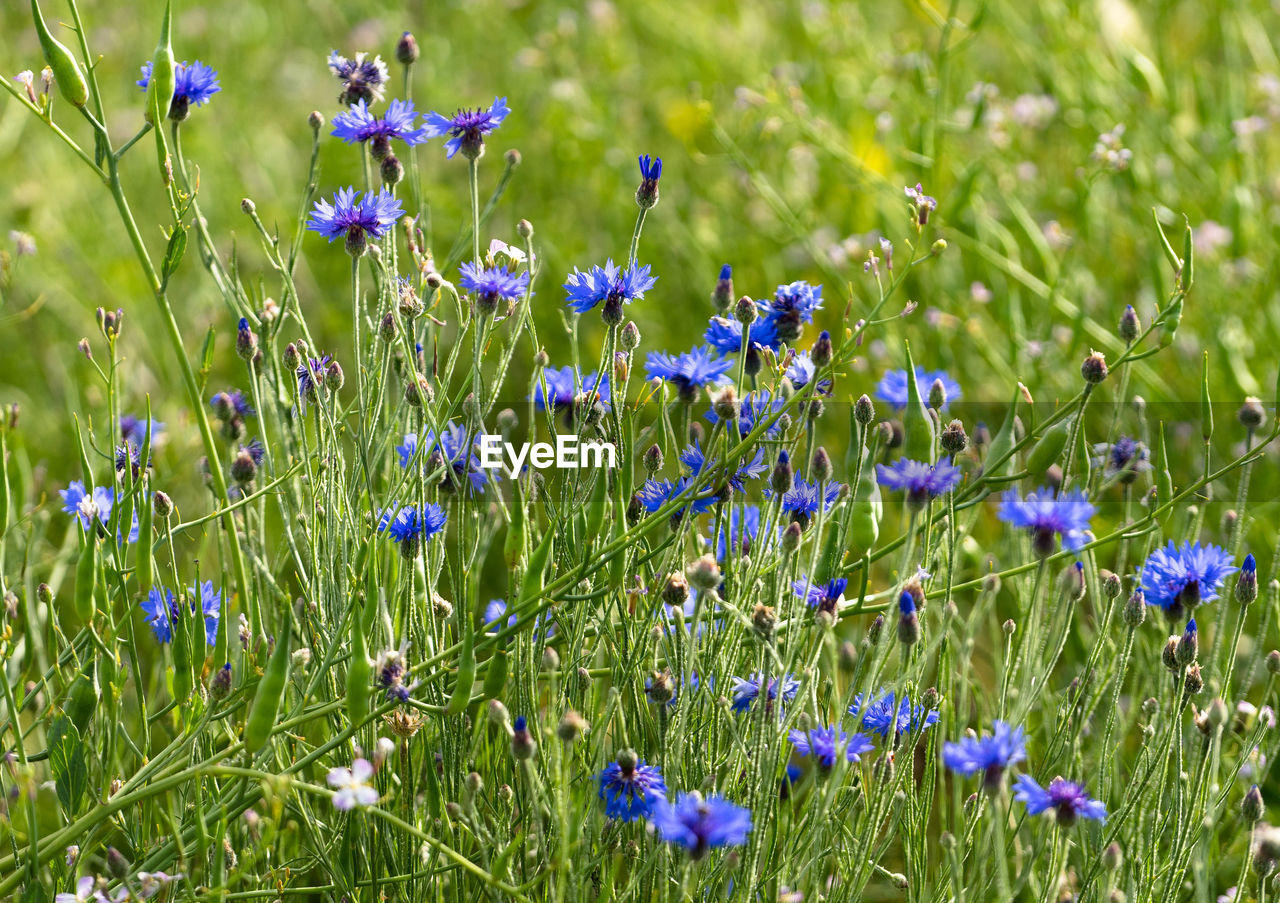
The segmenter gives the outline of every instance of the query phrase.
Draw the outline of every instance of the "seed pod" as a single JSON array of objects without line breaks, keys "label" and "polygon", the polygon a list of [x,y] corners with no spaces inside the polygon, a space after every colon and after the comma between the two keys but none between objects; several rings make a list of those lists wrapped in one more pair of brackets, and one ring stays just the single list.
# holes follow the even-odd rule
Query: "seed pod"
[{"label": "seed pod", "polygon": [[89,658],[69,690],[64,707],[64,712],[82,735],[90,724],[99,696],[99,690],[94,681],[94,658]]},{"label": "seed pod", "polygon": [[457,612],[460,621],[466,621],[463,626],[462,649],[459,657],[458,670],[453,692],[444,710],[444,715],[457,715],[462,713],[469,703],[476,673],[476,663],[474,651],[474,630],[469,617],[465,617],[463,609],[459,608]]},{"label": "seed pod", "polygon": [[176,64],[171,43],[171,0],[166,5],[160,37],[155,51],[151,74],[148,83],[144,116],[147,122],[159,126],[168,115],[176,87]]},{"label": "seed pod", "polygon": [[[350,623],[351,657],[348,663],[346,677],[346,706],[351,728],[354,729],[363,724],[369,717],[373,667],[368,655],[365,634],[359,612],[353,611]],[[375,605],[373,601],[366,601],[366,605]]]},{"label": "seed pod", "polygon": [[37,0],[31,0],[32,15],[44,57],[53,73],[60,92],[65,100],[77,107],[83,107],[88,99],[88,85],[72,52],[64,45],[53,38],[42,16]]},{"label": "seed pod", "polygon": [[74,599],[76,615],[84,621],[90,621],[94,614],[94,596],[95,584],[98,572],[98,541],[91,533],[85,533],[85,542],[81,550],[76,572],[76,579]]},{"label": "seed pod", "polygon": [[1061,456],[1069,438],[1070,428],[1070,421],[1068,417],[1047,430],[1032,449],[1027,458],[1026,469],[1031,476],[1038,477],[1044,474]]},{"label": "seed pod", "polygon": [[935,422],[929,415],[923,401],[915,374],[914,365],[908,344],[906,348],[907,402],[902,419],[904,432],[903,445],[903,454],[909,459],[931,463],[935,460],[936,451],[935,434]]},{"label": "seed pod", "polygon": [[280,633],[276,639],[276,646],[269,660],[263,677],[258,686],[246,720],[243,739],[246,751],[252,756],[257,754],[268,742],[275,726],[288,677],[291,660],[289,627],[287,621],[281,625]]},{"label": "seed pod", "polygon": [[484,697],[491,700],[496,700],[501,696],[505,687],[509,671],[510,656],[505,647],[505,640],[499,639],[498,646],[488,660],[485,677],[482,689]]},{"label": "seed pod", "polygon": [[522,584],[519,599],[521,603],[540,595],[544,585],[544,572],[549,561],[554,543],[555,532],[549,530],[544,538],[529,557]]}]

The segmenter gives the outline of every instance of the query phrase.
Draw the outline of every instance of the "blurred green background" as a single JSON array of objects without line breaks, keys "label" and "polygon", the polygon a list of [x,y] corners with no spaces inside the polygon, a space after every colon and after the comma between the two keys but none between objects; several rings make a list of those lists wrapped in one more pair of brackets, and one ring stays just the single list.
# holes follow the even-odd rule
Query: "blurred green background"
[{"label": "blurred green background", "polygon": [[[653,152],[665,160],[661,203],[648,219],[640,254],[661,278],[647,300],[631,307],[649,349],[687,350],[713,312],[708,299],[721,263],[733,263],[736,292],[764,296],[780,283],[806,278],[826,286],[821,326],[837,329],[850,298],[854,320],[875,295],[861,262],[879,234],[894,239],[900,261],[911,233],[902,186],[919,182],[941,202],[930,236],[950,243],[944,255],[906,283],[915,313],[876,328],[840,394],[870,392],[883,368],[901,365],[901,337],[911,338],[918,363],[951,369],[971,400],[1004,403],[1019,379],[1044,403],[1075,393],[1080,359],[1093,348],[1117,352],[1114,325],[1127,302],[1148,322],[1173,283],[1150,216],[1153,206],[1176,237],[1185,212],[1198,235],[1198,274],[1175,350],[1135,369],[1133,388],[1152,402],[1198,401],[1200,355],[1208,349],[1215,397],[1230,413],[1246,393],[1271,398],[1280,325],[1278,285],[1280,71],[1268,2],[906,3],[536,3],[498,2],[375,4],[324,1],[267,3],[178,2],[174,46],[179,59],[198,59],[218,69],[223,90],[184,125],[186,156],[200,168],[200,200],[223,252],[238,247],[245,284],[255,285],[264,261],[238,205],[251,196],[267,224],[293,222],[310,150],[309,112],[338,113],[336,83],[325,66],[328,51],[379,53],[392,64],[400,31],[411,28],[423,49],[412,83],[417,106],[447,112],[506,95],[513,110],[481,164],[482,192],[493,188],[506,148],[519,148],[524,160],[487,236],[515,241],[514,222],[531,219],[544,268],[534,305],[553,363],[567,362],[558,285],[572,268],[625,257],[635,215],[636,154]],[[0,244],[13,254],[12,229],[33,235],[38,253],[9,262],[2,312],[8,341],[0,360],[0,401],[21,403],[28,446],[71,475],[71,413],[100,400],[74,343],[92,332],[95,307],[124,308],[128,387],[136,407],[151,392],[159,419],[181,426],[183,393],[154,310],[104,189],[28,112],[4,95],[0,106]],[[156,39],[161,3],[82,2],[116,141],[132,136],[141,122],[142,94],[133,84]],[[297,277],[308,317],[322,343],[339,349],[348,335],[348,261],[339,248],[308,234]],[[438,256],[444,257],[466,212],[466,166],[434,141],[419,150]],[[210,324],[225,336],[218,362],[232,379],[231,323],[194,254],[189,254],[171,290],[193,356]],[[164,209],[149,148],[139,148],[124,164],[137,218],[158,253]],[[0,57],[5,77],[42,64],[25,3],[0,7]],[[357,155],[334,138],[322,147],[321,192],[358,181]],[[1133,161],[1125,172],[1103,172],[1091,156],[1098,136],[1120,124]],[[168,454],[197,454],[193,430],[173,430]],[[87,132],[62,103],[59,118],[86,142]],[[603,332],[589,316],[582,334],[593,345]],[[48,0],[46,18],[65,21],[66,7]]]}]

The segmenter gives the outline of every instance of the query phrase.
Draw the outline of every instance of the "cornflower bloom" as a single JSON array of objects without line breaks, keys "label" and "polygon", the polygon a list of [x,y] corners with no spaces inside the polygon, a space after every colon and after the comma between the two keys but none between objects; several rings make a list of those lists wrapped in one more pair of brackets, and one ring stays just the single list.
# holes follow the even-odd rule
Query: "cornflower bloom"
[{"label": "cornflower bloom", "polygon": [[1029,492],[1025,499],[1020,498],[1016,490],[1011,489],[1005,492],[998,514],[999,519],[1020,528],[1031,531],[1033,548],[1039,557],[1047,557],[1054,552],[1054,535],[1060,535],[1062,546],[1069,551],[1078,552],[1086,544],[1090,524],[1095,508],[1087,499],[1083,491],[1076,489],[1057,495],[1049,487]]},{"label": "cornflower bloom", "polygon": [[1014,785],[1015,799],[1026,804],[1028,814],[1037,815],[1050,810],[1054,811],[1058,824],[1069,828],[1080,817],[1102,821],[1106,820],[1107,814],[1105,805],[1089,796],[1082,785],[1056,776],[1046,789],[1027,774],[1019,775]]},{"label": "cornflower bloom", "polygon": [[392,140],[400,140],[411,147],[428,141],[425,128],[415,128],[417,114],[412,101],[392,100],[383,116],[376,116],[369,110],[366,102],[362,98],[347,110],[334,117],[332,135],[349,144],[369,142],[373,158],[381,161],[389,154]]},{"label": "cornflower bloom", "polygon": [[328,65],[331,71],[343,84],[338,100],[342,105],[349,106],[361,101],[370,104],[380,101],[384,95],[384,89],[388,79],[388,68],[378,55],[369,60],[365,52],[358,53],[351,59],[341,56],[335,49],[329,56]]},{"label": "cornflower bloom", "polygon": [[315,203],[306,228],[327,238],[331,242],[344,235],[346,250],[354,257],[362,256],[370,239],[379,239],[388,233],[403,214],[401,202],[384,187],[378,193],[358,192],[352,187],[338,189],[332,203],[322,198]]},{"label": "cornflower bloom", "polygon": [[828,727],[815,727],[806,731],[796,730],[789,731],[788,738],[798,756],[806,757],[812,756],[820,768],[828,770],[834,767],[838,757],[842,754],[848,763],[859,762],[860,755],[873,749],[873,743],[863,733],[856,733],[851,736],[838,725],[834,724]]},{"label": "cornflower bloom", "polygon": [[654,809],[651,818],[663,840],[670,844],[685,847],[693,860],[702,859],[711,848],[745,845],[747,834],[752,830],[751,811],[714,794],[704,798],[697,792],[679,794],[674,804],[664,801]]},{"label": "cornflower bloom", "polygon": [[[190,64],[183,62],[175,64],[175,88],[168,112],[168,117],[174,121],[186,120],[191,105],[201,106],[221,90],[218,80],[218,73],[210,67],[197,60]],[[137,86],[144,91],[148,88],[154,65],[148,61],[141,68],[143,77],[136,82]]]},{"label": "cornflower bloom", "polygon": [[461,108],[448,117],[434,111],[426,115],[425,130],[427,138],[449,135],[449,139],[445,144],[448,159],[452,159],[460,150],[467,159],[476,159],[483,153],[485,136],[499,127],[512,110],[506,105],[506,97],[496,97],[489,109],[477,108],[473,110]]},{"label": "cornflower bloom", "polygon": [[1178,547],[1170,539],[1164,547],[1155,549],[1140,568],[1141,588],[1148,604],[1160,607],[1173,619],[1180,619],[1185,609],[1192,609],[1199,604],[1213,602],[1219,598],[1219,592],[1227,575],[1237,571],[1231,554],[1217,545],[1204,545],[1185,541]]},{"label": "cornflower bloom", "polygon": [[947,768],[959,774],[968,775],[983,772],[984,786],[991,791],[998,789],[1002,781],[1005,770],[1011,766],[1026,759],[1025,731],[1022,727],[1013,727],[1001,720],[993,720],[993,734],[979,737],[965,737],[958,741],[945,743],[943,749],[943,761]]},{"label": "cornflower bloom", "polygon": [[[897,411],[904,410],[908,402],[908,375],[905,369],[887,371],[876,386],[875,397],[886,402]],[[946,401],[939,410],[945,410],[948,403],[962,398],[961,387],[944,371],[928,371],[917,364],[914,373],[923,400],[927,405],[929,389],[935,382],[942,381]]]},{"label": "cornflower bloom", "polygon": [[609,258],[603,268],[595,264],[586,272],[575,269],[562,286],[566,292],[567,306],[576,313],[585,313],[603,302],[604,306],[603,315],[608,323],[621,322],[622,306],[644,298],[645,293],[655,285],[658,277],[652,276],[650,265],[640,266],[633,263],[623,270]]},{"label": "cornflower bloom", "polygon": [[616,761],[609,763],[598,776],[598,797],[606,803],[606,816],[626,822],[651,816],[655,806],[666,799],[667,789],[659,768],[647,765],[630,750],[623,750]]},{"label": "cornflower bloom", "polygon": [[877,483],[892,490],[906,490],[908,507],[914,510],[922,509],[929,499],[943,494],[953,489],[961,479],[961,470],[946,461],[933,464],[906,459],[901,459],[888,466],[881,464],[876,465]]}]

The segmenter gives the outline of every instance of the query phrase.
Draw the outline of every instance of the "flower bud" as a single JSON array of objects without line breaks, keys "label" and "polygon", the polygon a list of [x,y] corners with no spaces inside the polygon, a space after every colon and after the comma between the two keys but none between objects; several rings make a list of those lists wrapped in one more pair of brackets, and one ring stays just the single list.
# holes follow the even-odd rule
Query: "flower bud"
[{"label": "flower bud", "polygon": [[295,343],[290,342],[286,346],[282,355],[282,363],[285,369],[289,371],[296,371],[301,362],[301,356],[298,348]]},{"label": "flower bud", "polygon": [[638,347],[641,341],[641,333],[634,321],[629,321],[622,329],[619,336],[619,343],[621,348],[625,351],[631,351]]},{"label": "flower bud", "polygon": [[412,65],[419,58],[420,50],[417,42],[411,32],[405,30],[396,46],[396,57],[399,62],[406,66]]},{"label": "flower bud", "polygon": [[1184,678],[1184,701],[1202,692],[1204,685],[1200,664],[1196,663],[1191,663],[1187,668]]},{"label": "flower bud", "polygon": [[335,360],[330,362],[325,371],[323,379],[325,387],[331,391],[337,392],[344,385],[344,373],[339,363]]},{"label": "flower bud", "polygon": [[513,733],[511,739],[511,750],[514,758],[522,761],[531,759],[536,752],[537,744],[527,727],[527,721],[524,716],[520,716],[515,719]]},{"label": "flower bud", "polygon": [[790,491],[793,485],[794,477],[793,471],[789,461],[789,457],[785,451],[780,451],[775,465],[772,470],[770,483],[772,491],[779,495],[783,495]]},{"label": "flower bud", "polygon": [[735,307],[734,314],[736,319],[745,326],[748,326],[754,322],[758,314],[758,309],[755,301],[748,296],[744,295],[738,299]]},{"label": "flower bud", "polygon": [[1104,355],[1100,352],[1094,351],[1084,360],[1081,366],[1081,374],[1087,384],[1095,385],[1107,379],[1108,369]]},{"label": "flower bud", "polygon": [[561,741],[570,744],[579,740],[589,730],[589,723],[578,713],[570,708],[562,717],[557,727],[557,735]]},{"label": "flower bud", "polygon": [[1265,813],[1265,804],[1259,788],[1257,784],[1253,784],[1245,794],[1241,804],[1241,813],[1246,822],[1252,825],[1260,821]]},{"label": "flower bud", "polygon": [[819,483],[827,483],[832,479],[833,473],[832,463],[830,458],[824,447],[819,446],[814,454],[812,464],[812,476]]},{"label": "flower bud", "polygon": [[773,607],[758,603],[753,610],[752,623],[755,630],[763,639],[768,640],[772,638],[776,628],[777,620],[776,613]]},{"label": "flower bud", "polygon": [[226,663],[214,673],[209,684],[209,695],[216,701],[220,701],[229,695],[232,685],[232,669],[230,664]]},{"label": "flower bud", "polygon": [[325,124],[325,117],[321,112],[313,110],[308,116],[308,124],[313,130],[317,132],[323,128]]},{"label": "flower bud", "polygon": [[659,705],[664,705],[674,698],[675,692],[670,673],[664,670],[653,671],[646,685],[645,692],[650,701]]},{"label": "flower bud", "polygon": [[812,362],[816,368],[823,368],[832,362],[834,350],[829,331],[823,330],[811,349],[810,356]]},{"label": "flower bud", "polygon": [[556,650],[550,646],[546,646],[543,651],[540,664],[541,671],[545,673],[552,673],[557,672],[560,668],[560,657]]},{"label": "flower bud", "polygon": [[1132,305],[1127,305],[1121,316],[1118,326],[1118,336],[1129,345],[1137,338],[1141,330],[1140,321]]},{"label": "flower bud", "polygon": [[1141,625],[1145,619],[1146,609],[1145,598],[1141,589],[1135,589],[1126,602],[1122,611],[1122,616],[1125,624],[1131,628],[1135,628]]},{"label": "flower bud", "polygon": [[711,297],[716,311],[722,313],[728,309],[733,302],[732,267],[728,264],[724,264],[721,270],[719,278]]},{"label": "flower bud", "polygon": [[1123,864],[1124,859],[1122,849],[1118,843],[1113,842],[1104,849],[1102,856],[1102,860],[1104,867],[1110,871],[1117,871]]},{"label": "flower bud", "polygon": [[1247,396],[1237,413],[1237,418],[1241,424],[1251,431],[1261,426],[1265,419],[1265,409],[1260,399],[1252,396]]},{"label": "flower bud", "polygon": [[1258,586],[1256,560],[1251,552],[1246,557],[1242,565],[1235,590],[1236,599],[1241,605],[1246,606],[1253,602],[1258,596]]},{"label": "flower bud", "polygon": [[665,603],[677,609],[682,608],[689,596],[689,582],[681,572],[672,572],[667,578],[662,591],[662,598]]},{"label": "flower bud", "polygon": [[500,700],[493,699],[488,702],[486,711],[487,717],[490,723],[498,727],[504,727],[510,723],[510,718],[508,710]]},{"label": "flower bud", "polygon": [[898,638],[904,646],[914,645],[920,638],[920,630],[919,619],[911,592],[903,592],[900,597],[899,602],[900,615],[898,625]]},{"label": "flower bud", "polygon": [[940,378],[934,380],[929,389],[927,401],[930,408],[938,410],[945,406],[947,402],[947,397],[945,385]]},{"label": "flower bud", "polygon": [[953,455],[962,452],[967,447],[968,439],[962,422],[957,419],[951,421],[940,433],[940,444],[943,451]]},{"label": "flower bud", "polygon": [[171,499],[164,491],[156,490],[153,495],[154,514],[163,519],[167,518],[172,514],[174,507]]},{"label": "flower bud", "polygon": [[714,556],[710,554],[706,554],[694,561],[686,570],[689,585],[700,592],[710,591],[716,589],[722,581],[722,574]]}]

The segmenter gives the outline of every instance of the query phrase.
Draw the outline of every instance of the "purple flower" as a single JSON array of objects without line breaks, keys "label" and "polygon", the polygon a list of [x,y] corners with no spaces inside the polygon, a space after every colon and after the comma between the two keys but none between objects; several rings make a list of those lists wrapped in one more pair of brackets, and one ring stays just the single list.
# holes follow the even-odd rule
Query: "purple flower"
[{"label": "purple flower", "polygon": [[421,540],[429,540],[444,528],[447,517],[444,510],[434,503],[427,503],[421,513],[414,505],[398,506],[393,503],[381,512],[377,528],[378,532],[387,532],[396,543],[415,542]]},{"label": "purple flower", "polygon": [[[465,478],[471,491],[482,492],[491,477],[495,480],[499,477],[496,472],[483,469],[479,456],[473,453],[479,437],[473,438],[461,423],[451,422],[446,424],[438,438],[429,430],[422,441],[429,454],[439,453],[444,464],[448,465],[452,471],[452,477],[447,474],[440,484],[444,489],[458,488]],[[406,436],[406,445],[398,448],[406,465],[407,461],[403,449],[408,446],[408,436]],[[416,434],[413,438],[413,451],[417,450],[418,442]]]},{"label": "purple flower", "polygon": [[[183,608],[171,591],[152,586],[146,599],[140,603],[146,620],[152,628],[157,641],[163,644],[171,642],[174,621],[183,616]],[[188,589],[191,599],[188,603],[188,610],[193,614],[199,613],[203,618],[207,645],[212,646],[216,644],[221,608],[221,595],[211,581],[203,581],[198,588],[194,584]]]},{"label": "purple flower", "polygon": [[905,196],[911,201],[915,212],[916,221],[920,227],[926,225],[930,213],[937,209],[938,204],[935,198],[924,194],[921,183],[917,183],[914,188],[904,187]]},{"label": "purple flower", "polygon": [[[197,60],[190,64],[185,62],[177,63],[175,67],[175,91],[170,103],[168,115],[172,120],[180,121],[186,118],[190,105],[201,106],[221,90],[218,80],[218,73],[210,67]],[[153,64],[147,61],[141,68],[143,77],[136,82],[139,88],[146,90],[149,84],[153,69]]]},{"label": "purple flower", "polygon": [[[58,490],[64,502],[63,511],[76,517],[80,522],[83,531],[89,531],[95,518],[102,527],[108,526],[115,501],[115,490],[103,487],[94,487],[87,491],[81,481],[72,481],[65,490]],[[130,543],[137,541],[139,530],[136,507],[135,508],[131,530],[127,538]]]},{"label": "purple flower", "polygon": [[1217,600],[1226,576],[1237,571],[1231,554],[1215,544],[1203,545],[1186,541],[1177,547],[1170,539],[1164,547],[1155,549],[1140,568],[1141,588],[1148,604],[1159,606],[1173,617],[1179,617],[1184,609]]},{"label": "purple flower", "polygon": [[869,738],[860,732],[850,736],[837,724],[825,728],[819,727],[806,731],[796,730],[789,731],[788,738],[797,754],[803,757],[813,756],[819,766],[824,769],[831,769],[835,765],[837,757],[843,753],[847,762],[852,763],[859,761],[860,755],[873,749],[873,745]]},{"label": "purple flower", "polygon": [[[749,461],[740,461],[737,467],[727,478],[727,485],[739,493],[745,490],[745,481],[759,478],[769,469],[763,458],[763,450],[757,448],[754,457]],[[701,475],[705,468],[715,469],[717,461],[708,461],[700,446],[700,442],[695,438],[693,445],[686,447],[679,456],[682,464],[689,468],[693,476]]]},{"label": "purple flower", "polygon": [[216,393],[210,400],[210,404],[214,411],[220,419],[228,421],[235,419],[242,419],[256,414],[242,391],[233,389]]},{"label": "purple flower", "polygon": [[1059,825],[1070,827],[1080,817],[1105,821],[1107,816],[1105,804],[1089,797],[1082,785],[1057,777],[1045,789],[1028,775],[1024,774],[1019,776],[1014,786],[1015,799],[1026,804],[1028,814],[1037,815],[1051,809],[1055,812]]},{"label": "purple flower", "polygon": [[761,513],[759,507],[755,505],[735,506],[731,507],[729,515],[722,526],[719,536],[715,538],[717,560],[722,562],[731,548],[737,556],[750,554],[759,540],[765,548],[771,547],[776,541],[776,530],[772,537],[767,536],[760,540],[759,533],[761,522]]},{"label": "purple flower", "polygon": [[943,761],[947,768],[962,775],[970,775],[980,772],[984,773],[984,785],[991,789],[997,789],[1007,768],[1026,759],[1027,754],[1023,727],[1012,727],[1002,720],[993,720],[993,734],[980,737],[964,737],[959,742],[945,742],[943,750]]},{"label": "purple flower", "polygon": [[512,613],[505,621],[505,625],[502,623],[508,609],[507,603],[501,599],[492,599],[485,607],[483,614],[483,623],[486,628],[491,625],[506,626],[514,626],[517,620],[516,615]]},{"label": "purple flower", "polygon": [[[736,319],[716,316],[711,318],[703,339],[723,355],[739,352],[742,348],[743,324]],[[776,352],[783,344],[778,337],[774,320],[764,317],[751,324],[748,331],[749,340],[752,346],[768,347]]]},{"label": "purple flower", "polygon": [[331,71],[342,83],[342,89],[338,99],[341,104],[349,106],[361,101],[370,104],[382,100],[389,70],[379,56],[375,56],[370,60],[364,52],[358,53],[351,59],[341,56],[335,49],[329,56],[328,65]]},{"label": "purple flower", "polygon": [[[906,370],[893,370],[885,373],[875,389],[875,396],[891,405],[896,410],[903,410],[908,402],[908,375]],[[926,371],[923,367],[916,365],[915,370],[916,381],[923,400],[927,405],[931,386],[936,382],[941,381],[943,385],[945,401],[941,409],[945,410],[948,404],[962,397],[960,386],[944,371]]]},{"label": "purple flower", "polygon": [[801,322],[812,323],[814,311],[822,309],[822,285],[812,286],[806,281],[800,280],[787,285],[779,285],[776,290],[774,299],[768,303],[766,309],[775,320],[787,314],[798,314]]},{"label": "purple flower", "polygon": [[447,158],[450,159],[461,150],[464,156],[473,159],[478,157],[483,151],[484,136],[498,128],[512,110],[506,106],[506,97],[495,97],[493,104],[487,110],[480,108],[473,110],[461,108],[450,118],[434,111],[426,115],[425,132],[427,137],[452,136],[446,143]]},{"label": "purple flower", "polygon": [[894,740],[900,734],[923,730],[934,725],[940,718],[937,709],[926,712],[923,706],[918,704],[913,707],[910,698],[905,693],[900,703],[896,704],[895,692],[889,691],[867,705],[863,712],[863,698],[861,694],[855,696],[849,712],[856,717],[861,716],[861,723],[863,728],[889,740],[890,729],[894,731]]},{"label": "purple flower", "polygon": [[[807,482],[803,477],[796,475],[791,489],[781,496],[781,507],[803,528],[822,506],[824,511],[829,509],[839,497],[844,485],[835,481],[824,486]],[[765,497],[772,498],[775,494],[771,488],[765,488]]]},{"label": "purple flower", "polygon": [[1053,537],[1060,534],[1063,548],[1077,553],[1087,542],[1090,519],[1095,512],[1094,506],[1088,502],[1082,490],[1074,489],[1057,496],[1049,487],[1029,492],[1025,499],[1020,498],[1018,492],[1012,489],[1005,492],[998,514],[999,519],[1017,527],[1029,530],[1033,537],[1033,547],[1038,555],[1045,557],[1053,553],[1054,548]]},{"label": "purple flower", "polygon": [[694,861],[703,858],[711,848],[743,845],[752,828],[751,811],[714,794],[704,798],[696,792],[680,794],[673,805],[665,800],[654,808],[651,818],[661,837],[666,843],[685,847]]},{"label": "purple flower", "polygon": [[378,239],[387,233],[403,213],[401,202],[384,187],[376,195],[371,192],[361,194],[351,187],[338,190],[332,203],[324,199],[316,200],[307,228],[324,236],[331,242],[345,236],[348,251],[357,256],[363,252],[369,239]]},{"label": "purple flower", "polygon": [[[575,400],[579,395],[598,391],[602,402],[607,404],[610,398],[609,380],[607,376],[600,380],[598,373],[593,372],[585,377],[581,377],[581,371],[571,365],[559,368],[546,368],[542,371],[543,379],[535,385],[533,397],[537,409],[546,410],[549,401],[552,408],[558,410],[571,410]],[[545,395],[543,385],[544,380],[546,385]]]},{"label": "purple flower", "polygon": [[[686,492],[693,482],[690,478],[682,477],[674,481],[650,478],[642,486],[637,495],[645,510],[651,514],[659,510],[669,501]],[[716,505],[720,500],[719,494],[712,492],[708,495],[704,489],[701,494],[685,495],[686,499],[692,502],[691,506],[695,515],[704,513]],[[681,518],[689,511],[689,507],[685,507],[673,514],[673,518]]]},{"label": "purple flower", "polygon": [[1094,446],[1094,452],[1098,457],[1096,462],[1104,464],[1104,475],[1108,480],[1117,479],[1124,484],[1132,484],[1140,473],[1152,469],[1148,457],[1148,450],[1144,443],[1132,438],[1122,436],[1110,444],[1104,443]]},{"label": "purple flower", "polygon": [[599,788],[598,797],[606,803],[606,813],[608,817],[627,822],[651,815],[655,806],[666,799],[667,789],[660,771],[656,766],[647,766],[643,760],[636,761],[633,754],[623,754],[618,761],[609,763],[598,776]]},{"label": "purple flower", "polygon": [[[147,419],[137,417],[133,415],[125,415],[120,418],[120,426],[121,436],[124,441],[141,447],[145,440],[147,428]],[[157,436],[164,428],[165,424],[156,420],[151,419],[150,426],[153,445]]]},{"label": "purple flower", "polygon": [[793,581],[792,586],[795,595],[806,600],[807,604],[824,611],[833,612],[838,608],[839,602],[843,597],[848,581],[844,578],[835,578],[821,584],[814,584],[806,576],[799,580]]},{"label": "purple flower", "polygon": [[[732,710],[738,713],[746,712],[760,695],[764,675],[758,672],[744,678],[733,677],[734,684],[732,695]],[[780,690],[782,701],[786,703],[794,699],[800,685],[798,680],[788,674],[781,678],[775,677],[768,680],[766,696],[766,713],[771,712]]]},{"label": "purple flower", "polygon": [[663,352],[651,352],[647,355],[645,367],[647,379],[662,379],[676,386],[683,400],[692,401],[701,387],[709,385],[720,385],[727,381],[726,375],[733,365],[732,360],[715,358],[709,346],[702,346],[683,353],[673,355]]},{"label": "purple flower", "polygon": [[[797,391],[801,389],[814,379],[816,372],[816,368],[809,353],[805,351],[800,351],[795,353],[785,372],[786,377]],[[815,388],[816,394],[821,395],[831,395],[831,380],[821,380]]]},{"label": "purple flower", "polygon": [[563,285],[566,291],[567,305],[577,313],[585,313],[604,301],[607,310],[613,307],[619,310],[622,304],[642,299],[645,293],[655,285],[658,277],[651,276],[651,266],[632,264],[624,270],[608,259],[604,267],[596,265],[586,272],[580,271],[576,268]]},{"label": "purple flower", "polygon": [[[774,397],[767,389],[750,393],[741,400],[738,409],[738,431],[741,438],[747,437],[762,419],[768,419],[781,410],[785,403],[781,398]],[[766,429],[764,434],[765,438],[775,438],[781,429],[775,419]],[[709,410],[705,418],[714,423],[721,419],[713,410]]]},{"label": "purple flower", "polygon": [[487,312],[492,312],[498,309],[500,303],[517,301],[524,297],[529,285],[530,277],[528,271],[517,274],[504,267],[483,268],[473,263],[463,263],[460,268],[462,276],[459,281],[459,286],[476,295],[480,309]]},{"label": "purple flower", "polygon": [[890,466],[876,464],[877,483],[892,490],[905,490],[907,494],[907,504],[914,509],[922,508],[929,498],[938,496],[953,489],[961,480],[961,473],[958,468],[946,462],[940,462],[934,465],[907,459],[900,459]]},{"label": "purple flower", "polygon": [[657,183],[660,179],[662,172],[662,160],[658,157],[652,157],[647,154],[638,156],[639,167],[643,181],[648,182]]},{"label": "purple flower", "polygon": [[359,99],[346,111],[334,116],[332,134],[348,144],[375,141],[375,156],[379,150],[384,157],[391,139],[398,139],[411,146],[423,143],[427,140],[426,129],[414,127],[417,116],[412,102],[393,99],[382,117],[374,116],[369,110],[365,100]]},{"label": "purple flower", "polygon": [[326,354],[318,358],[308,358],[300,363],[295,374],[297,378],[301,412],[305,414],[307,402],[316,400],[319,388],[323,385],[323,381],[327,367],[332,359],[331,355]]},{"label": "purple flower", "polygon": [[373,775],[373,767],[365,758],[356,758],[351,768],[336,767],[330,770],[327,776],[327,783],[336,790],[332,798],[334,807],[340,811],[348,811],[356,807],[367,807],[376,804],[379,798],[377,790],[370,785],[370,779]]}]

